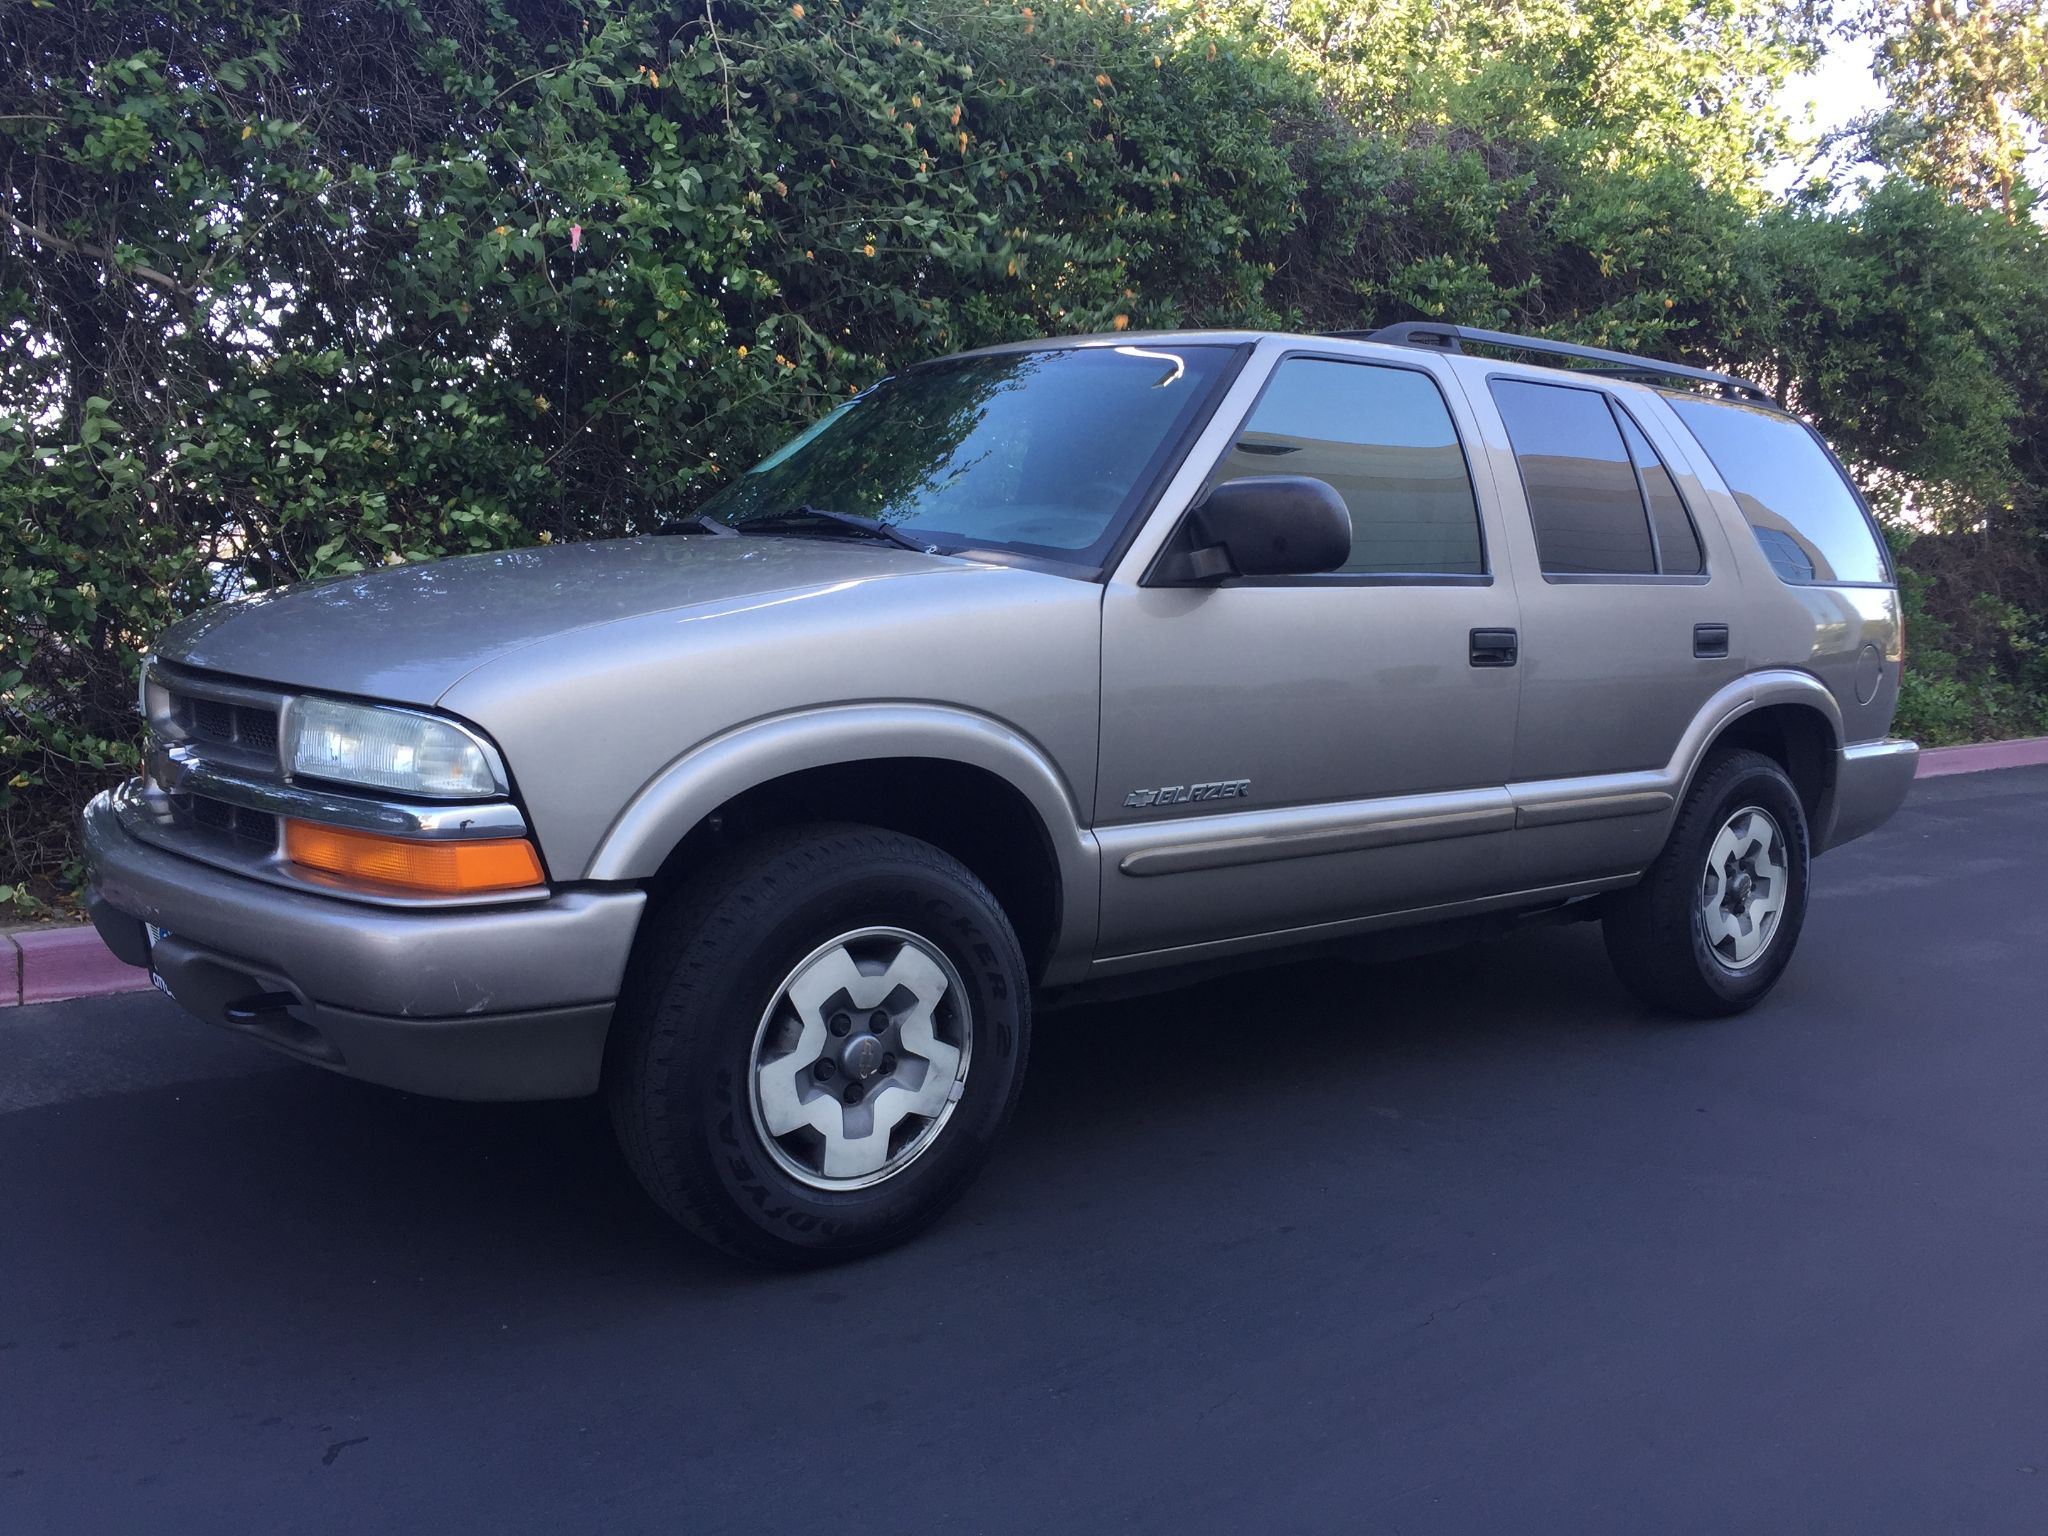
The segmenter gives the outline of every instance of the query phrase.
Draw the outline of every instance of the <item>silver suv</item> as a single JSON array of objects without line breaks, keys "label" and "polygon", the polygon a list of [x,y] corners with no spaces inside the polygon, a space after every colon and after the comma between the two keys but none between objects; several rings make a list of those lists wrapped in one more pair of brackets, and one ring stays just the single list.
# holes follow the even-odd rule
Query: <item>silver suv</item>
[{"label": "silver suv", "polygon": [[1790,962],[1805,911],[1809,858],[1884,822],[1908,790],[1918,749],[1889,739],[1904,640],[1892,570],[1865,505],[1819,437],[1745,381],[1635,357],[1452,327],[1410,325],[1359,337],[1185,331],[1008,345],[913,367],[848,401],[683,519],[647,537],[464,557],[261,595],[201,614],[164,635],[141,683],[152,743],[145,773],[86,808],[94,916],[108,942],[192,1012],[332,1070],[428,1094],[508,1100],[606,1093],[628,1159],[663,1208],[726,1250],[775,1262],[841,1257],[898,1241],[961,1194],[1017,1099],[1037,1002],[1320,946],[1357,950],[1395,928],[1464,935],[1532,917],[1599,919],[1622,980],[1653,1007],[1706,1016],[1754,1005]]}]

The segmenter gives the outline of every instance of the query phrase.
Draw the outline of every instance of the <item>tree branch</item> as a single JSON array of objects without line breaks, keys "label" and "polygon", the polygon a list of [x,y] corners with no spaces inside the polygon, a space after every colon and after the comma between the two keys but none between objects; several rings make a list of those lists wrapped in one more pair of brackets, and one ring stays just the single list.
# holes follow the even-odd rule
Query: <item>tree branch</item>
[{"label": "tree branch", "polygon": [[64,239],[36,225],[25,223],[7,212],[0,215],[17,234],[27,236],[58,253],[83,255],[103,262],[117,273],[149,283],[183,299],[189,300],[197,298],[198,290],[153,267],[140,263],[124,265],[111,250],[97,245]]}]

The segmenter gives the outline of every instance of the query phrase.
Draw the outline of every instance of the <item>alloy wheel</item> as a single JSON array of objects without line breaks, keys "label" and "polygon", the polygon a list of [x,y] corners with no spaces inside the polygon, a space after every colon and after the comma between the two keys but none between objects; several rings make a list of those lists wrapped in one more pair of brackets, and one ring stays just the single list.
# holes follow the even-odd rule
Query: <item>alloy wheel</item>
[{"label": "alloy wheel", "polygon": [[843,1192],[869,1187],[894,1176],[931,1148],[959,1100],[969,1067],[973,1036],[965,989],[955,967],[935,945],[906,929],[870,927],[843,934],[814,949],[779,985],[756,1031],[749,1071],[752,1118],[766,1148],[784,1172],[812,1187]]},{"label": "alloy wheel", "polygon": [[1775,818],[1758,806],[1746,806],[1732,813],[1710,846],[1701,881],[1698,908],[1700,922],[1708,947],[1728,969],[1741,969],[1757,961],[1775,938],[1790,895],[1790,863],[1783,834]]}]

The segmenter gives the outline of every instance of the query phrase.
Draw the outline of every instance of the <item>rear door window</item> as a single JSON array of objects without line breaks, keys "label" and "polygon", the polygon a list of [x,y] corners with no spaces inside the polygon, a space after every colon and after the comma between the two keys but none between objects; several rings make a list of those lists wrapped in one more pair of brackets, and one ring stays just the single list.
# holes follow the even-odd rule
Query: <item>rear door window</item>
[{"label": "rear door window", "polygon": [[1778,577],[1790,584],[1885,583],[1890,578],[1882,546],[1854,491],[1814,433],[1793,417],[1729,401],[1673,396],[1668,401],[1702,447],[1732,492]]},{"label": "rear door window", "polygon": [[1283,359],[1217,473],[1218,482],[1249,476],[1305,475],[1335,487],[1351,514],[1354,546],[1342,571],[1350,574],[1469,576],[1485,571],[1477,505],[1462,447],[1441,392],[1429,375],[1410,369],[1303,357]]},{"label": "rear door window", "polygon": [[1670,575],[1698,575],[1705,569],[1698,535],[1677,485],[1650,443],[1625,409],[1616,409],[1616,417],[1638,475],[1656,543],[1660,571]]},{"label": "rear door window", "polygon": [[1554,574],[1654,574],[1658,567],[1637,472],[1605,395],[1599,391],[1496,377],[1490,387],[1507,429],[1522,477],[1543,571]]}]

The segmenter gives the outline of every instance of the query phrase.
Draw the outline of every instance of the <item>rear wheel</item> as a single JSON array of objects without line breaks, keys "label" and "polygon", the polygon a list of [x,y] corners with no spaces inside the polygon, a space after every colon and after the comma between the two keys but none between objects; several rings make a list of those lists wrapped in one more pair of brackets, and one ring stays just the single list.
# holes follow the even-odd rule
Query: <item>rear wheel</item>
[{"label": "rear wheel", "polygon": [[1647,1003],[1696,1016],[1726,1015],[1752,1007],[1777,983],[1795,948],[1805,912],[1809,855],[1807,821],[1796,790],[1777,763],[1755,752],[1734,750],[1706,763],[1680,811],[1665,848],[1637,886],[1607,898],[1603,926],[1608,953],[1623,982]]},{"label": "rear wheel", "polygon": [[1021,1082],[1029,1034],[1028,978],[1006,915],[978,879],[949,855],[916,839],[874,828],[817,826],[776,833],[708,870],[687,895],[653,911],[615,1025],[607,1073],[611,1114],[630,1164],[655,1200],[692,1231],[731,1253],[770,1263],[816,1263],[871,1252],[903,1239],[934,1218],[967,1189],[1008,1116]]}]

